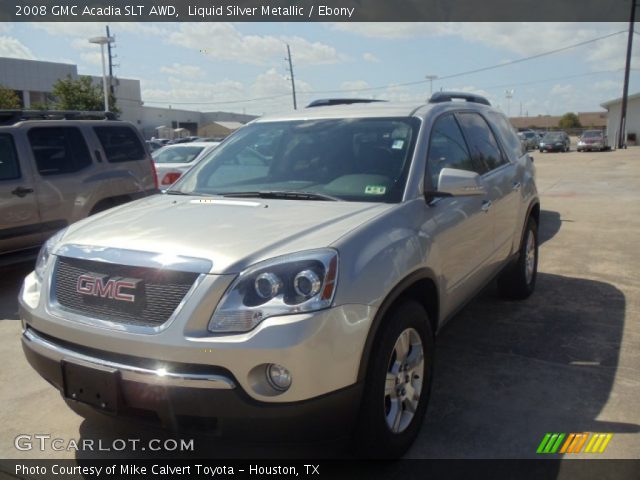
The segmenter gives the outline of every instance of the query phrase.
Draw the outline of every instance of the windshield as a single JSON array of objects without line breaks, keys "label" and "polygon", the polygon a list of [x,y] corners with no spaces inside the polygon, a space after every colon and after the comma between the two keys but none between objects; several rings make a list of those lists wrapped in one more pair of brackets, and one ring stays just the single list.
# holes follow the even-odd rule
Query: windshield
[{"label": "windshield", "polygon": [[602,132],[598,131],[587,131],[583,133],[582,137],[585,138],[598,138],[602,137]]},{"label": "windshield", "polygon": [[152,156],[155,163],[190,163],[201,153],[204,148],[203,146],[183,146],[177,147],[168,146],[154,152]]},{"label": "windshield", "polygon": [[207,156],[174,185],[173,192],[213,195],[254,194],[269,192],[299,192],[349,201],[397,202],[401,200],[420,121],[414,118],[356,118],[352,119],[326,119],[254,123],[241,129]]},{"label": "windshield", "polygon": [[563,137],[561,133],[548,133],[544,136],[543,141],[547,142],[554,141],[562,141]]}]

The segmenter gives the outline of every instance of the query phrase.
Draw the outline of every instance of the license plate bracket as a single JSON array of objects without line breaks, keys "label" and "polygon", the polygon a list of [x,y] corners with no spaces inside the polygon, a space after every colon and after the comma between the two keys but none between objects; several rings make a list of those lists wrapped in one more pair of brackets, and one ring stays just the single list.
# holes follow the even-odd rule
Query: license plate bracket
[{"label": "license plate bracket", "polygon": [[115,414],[118,410],[119,396],[119,372],[115,369],[93,366],[89,366],[65,360],[62,364],[64,383],[64,394],[66,398],[90,405],[97,408],[102,411]]}]

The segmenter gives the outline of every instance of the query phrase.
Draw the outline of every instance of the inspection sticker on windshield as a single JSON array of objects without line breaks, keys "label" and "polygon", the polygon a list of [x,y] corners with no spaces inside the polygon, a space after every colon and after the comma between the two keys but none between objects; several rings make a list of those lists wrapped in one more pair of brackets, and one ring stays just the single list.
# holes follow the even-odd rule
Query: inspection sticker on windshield
[{"label": "inspection sticker on windshield", "polygon": [[365,194],[376,195],[384,195],[386,192],[386,188],[385,186],[377,185],[367,185],[365,188]]}]

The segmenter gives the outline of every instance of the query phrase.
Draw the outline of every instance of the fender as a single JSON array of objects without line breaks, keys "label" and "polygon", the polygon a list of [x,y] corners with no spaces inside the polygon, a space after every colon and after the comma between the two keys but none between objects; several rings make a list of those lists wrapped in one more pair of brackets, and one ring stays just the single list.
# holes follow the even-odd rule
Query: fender
[{"label": "fender", "polygon": [[[422,268],[413,272],[404,278],[393,287],[381,304],[373,319],[364,347],[361,358],[358,373],[358,383],[365,380],[368,368],[368,362],[376,336],[381,325],[383,319],[398,298],[399,298],[405,293],[410,286],[421,280],[430,280],[436,285],[434,273],[430,269]],[[429,317],[434,335],[437,329],[438,321],[438,317],[432,318],[433,313]],[[435,312],[438,312],[438,305],[435,305]],[[437,297],[437,286],[436,288],[436,299]]]}]

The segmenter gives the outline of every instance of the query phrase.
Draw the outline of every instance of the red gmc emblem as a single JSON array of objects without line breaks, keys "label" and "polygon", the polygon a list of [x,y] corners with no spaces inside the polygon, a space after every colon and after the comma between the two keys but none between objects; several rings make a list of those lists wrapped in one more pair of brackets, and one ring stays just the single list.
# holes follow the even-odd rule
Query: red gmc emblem
[{"label": "red gmc emblem", "polygon": [[76,290],[79,294],[128,302],[135,302],[135,295],[130,293],[123,292],[123,290],[136,290],[138,282],[130,279],[114,278],[107,278],[107,276],[97,276],[89,274],[79,275],[77,281]]}]

